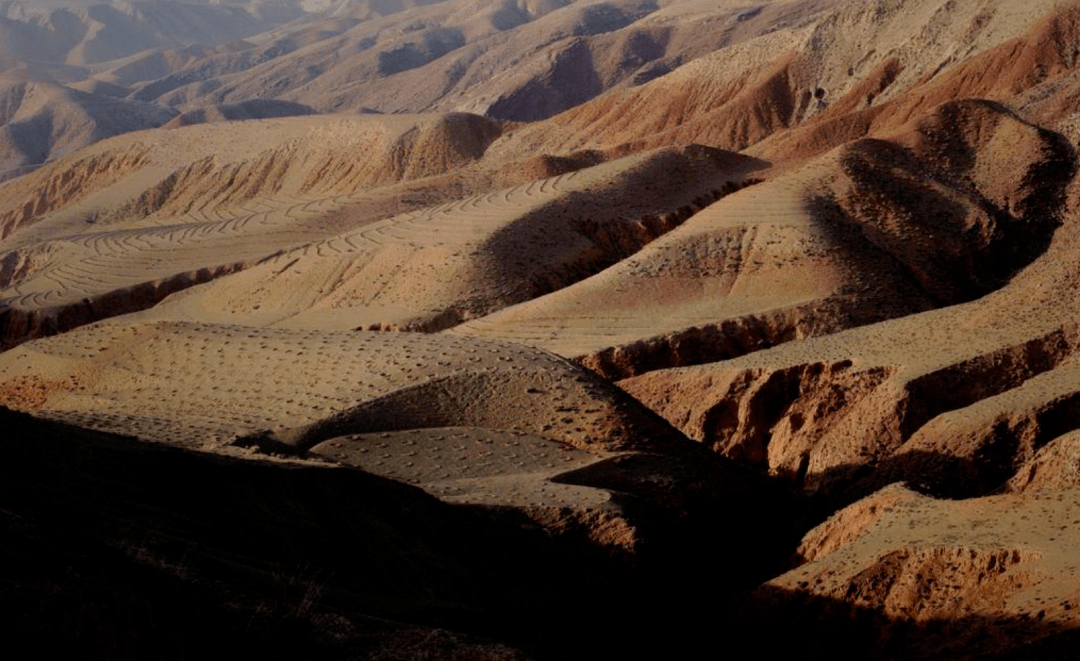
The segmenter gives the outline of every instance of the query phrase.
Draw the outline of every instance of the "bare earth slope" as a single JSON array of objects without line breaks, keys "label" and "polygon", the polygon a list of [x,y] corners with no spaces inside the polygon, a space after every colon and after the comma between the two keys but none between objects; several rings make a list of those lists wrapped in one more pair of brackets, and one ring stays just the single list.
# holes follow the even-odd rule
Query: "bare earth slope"
[{"label": "bare earth slope", "polygon": [[[185,323],[126,324],[110,321],[4,352],[3,398],[6,404],[107,431],[123,431],[150,440],[195,448],[225,444],[258,444],[261,433],[269,434],[264,441],[304,450],[336,433],[390,431],[404,427],[470,426],[520,430],[546,435],[564,444],[609,450],[632,449],[638,444],[665,443],[666,427],[603,380],[542,352],[515,345],[410,333],[279,331]],[[631,426],[652,427],[652,434],[629,434]]]},{"label": "bare earth slope", "polygon": [[793,624],[788,640],[779,642],[775,651],[805,654],[810,658],[822,658],[838,636],[876,659],[994,658],[1066,658],[1075,652],[1077,641],[1077,575],[1074,520],[1080,491],[1064,489],[1022,497],[998,496],[957,502],[934,500],[895,485],[847,508],[807,534],[798,550],[810,561],[761,586],[746,597],[739,618],[749,638],[783,622]]},{"label": "bare earth slope", "polygon": [[[437,175],[476,159],[501,129],[497,123],[470,116],[454,115],[443,117],[340,117],[331,120],[296,118],[247,123],[240,131],[211,124],[99,143],[93,152],[79,154],[8,185],[2,234],[8,235],[2,284],[7,288],[4,314],[8,339],[24,338],[153,304],[171,292],[276,255],[283,250],[372,222],[340,214],[342,208],[358,206],[388,215],[404,193],[393,185]],[[380,155],[350,169],[326,171],[357,150]],[[380,185],[385,192],[382,197],[365,192]]]},{"label": "bare earth slope", "polygon": [[[53,603],[44,613],[70,613],[55,584],[96,596],[109,590],[206,612],[262,626],[258,595],[293,580],[272,565],[297,557],[236,539],[221,522],[235,516],[254,535],[312,557],[328,598],[302,597],[288,615],[298,658],[325,644],[344,655],[416,658],[445,635],[488,635],[509,647],[463,637],[447,655],[700,658],[726,648],[834,659],[842,640],[857,658],[1073,658],[1080,647],[1073,545],[1080,431],[1080,156],[1080,3],[1045,0],[800,0],[748,6],[714,2],[376,1],[304,4],[326,10],[234,44],[149,50],[95,66],[8,67],[12,117],[29,90],[48,90],[62,100],[107,93],[117,113],[139,99],[185,109],[171,127],[121,134],[56,157],[0,186],[0,412],[9,449],[0,468],[7,567],[45,552],[34,583],[0,580],[0,604]],[[62,531],[70,529],[89,566],[73,574]],[[132,562],[153,567],[154,587],[134,591]],[[222,518],[201,533],[192,527],[218,498]],[[336,108],[351,112],[228,121]],[[93,132],[72,120],[71,146]],[[227,487],[233,477],[252,481],[244,496]],[[248,2],[237,12],[285,6]]]},{"label": "bare earth slope", "polygon": [[599,275],[557,292],[453,328],[453,334],[508,338],[538,346],[575,359],[608,376],[619,377],[668,366],[704,362],[809,335],[925,309],[933,303],[888,257],[867,249],[865,237],[831,218],[821,199],[826,193],[824,180],[835,173],[835,162],[827,161],[745,189],[705,209],[676,230]]},{"label": "bare earth slope", "polygon": [[[147,313],[150,318],[199,319],[285,327],[437,330],[574,283],[624,258],[740,183],[756,161],[705,149],[668,150],[630,157],[399,216],[279,254],[239,276],[191,291]],[[668,191],[661,199],[652,190]]]},{"label": "bare earth slope", "polygon": [[301,101],[326,111],[364,106],[396,112],[463,110],[506,119],[531,120],[546,118],[615,87],[641,84],[709,51],[756,36],[779,21],[805,21],[807,15],[820,10],[822,3],[766,3],[764,10],[750,11],[738,3],[678,0],[660,5],[639,0],[544,2],[450,0],[394,12],[374,12],[363,3],[263,35],[254,49],[197,60],[143,85],[136,96],[183,108],[269,97]]},{"label": "bare earth slope", "polygon": [[801,14],[776,23],[779,28],[699,58],[669,75],[637,88],[613,91],[552,118],[551,122],[518,132],[516,147],[564,150],[643,144],[649,146],[695,141],[727,149],[745,149],[778,133],[775,150],[766,142],[750,151],[768,160],[792,160],[831,148],[875,130],[893,130],[916,114],[955,98],[988,96],[1003,100],[1074,65],[1068,38],[1057,39],[1076,27],[1071,4],[1044,0],[1033,3],[1004,0],[952,3],[941,0],[913,0],[904,2],[847,2],[823,12],[815,3],[795,3]]},{"label": "bare earth slope", "polygon": [[[1071,353],[1074,322],[1068,312],[1076,275],[1062,255],[1073,250],[1076,214],[1071,205],[1062,201],[1061,216],[1047,215],[1043,220],[1062,222],[1045,253],[999,290],[970,302],[752,354],[723,363],[645,375],[623,382],[624,387],[691,435],[724,452],[759,463],[808,487],[827,487],[834,479],[842,482],[880,464],[884,471],[892,460],[912,462],[906,469],[919,476],[922,462],[932,464],[947,459],[977,461],[987,478],[975,484],[954,482],[960,475],[937,475],[955,493],[983,493],[1008,478],[1025,458],[1050,438],[1017,443],[984,434],[975,446],[960,450],[958,428],[988,423],[995,409],[979,401],[1018,386],[1065,361]],[[1054,171],[1068,178],[1074,166],[1058,166]],[[1009,425],[1015,430],[1020,421],[1013,418]]]}]

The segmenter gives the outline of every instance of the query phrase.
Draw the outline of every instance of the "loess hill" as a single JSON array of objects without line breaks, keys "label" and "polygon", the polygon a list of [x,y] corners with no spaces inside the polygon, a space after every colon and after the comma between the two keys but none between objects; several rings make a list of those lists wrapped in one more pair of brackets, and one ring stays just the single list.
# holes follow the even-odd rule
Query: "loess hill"
[{"label": "loess hill", "polygon": [[830,659],[843,639],[866,658],[1070,658],[1080,649],[1080,594],[1073,540],[1080,515],[1080,160],[1080,3],[1048,0],[778,0],[751,6],[730,2],[385,0],[270,2],[174,3],[193,21],[228,15],[211,43],[193,44],[190,31],[108,54],[77,26],[152,25],[155,15],[145,2],[35,11],[0,2],[0,45],[74,15],[64,42],[41,41],[42,54],[0,53],[0,410],[5,458],[0,464],[0,610],[27,638],[48,640],[58,653],[138,658],[228,650],[351,658],[542,659],[651,654],[685,658],[783,635],[777,651]]}]

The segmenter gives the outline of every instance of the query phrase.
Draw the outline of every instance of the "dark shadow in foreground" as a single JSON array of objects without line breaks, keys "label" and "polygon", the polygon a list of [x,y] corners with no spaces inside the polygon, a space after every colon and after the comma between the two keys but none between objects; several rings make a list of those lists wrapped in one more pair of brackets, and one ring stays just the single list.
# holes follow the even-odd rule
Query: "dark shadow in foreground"
[{"label": "dark shadow in foreground", "polygon": [[1076,659],[1080,653],[1080,629],[1071,629],[1037,617],[991,617],[969,616],[953,619],[929,619],[923,620],[891,618],[874,609],[835,599],[765,585],[741,600],[730,621],[737,633],[735,639],[748,645],[762,658],[797,658],[806,660],[848,658],[885,660],[942,659],[956,660],[975,659]]},{"label": "dark shadow in foreground", "polygon": [[616,465],[604,479],[640,509],[657,508],[649,544],[632,554],[592,543],[584,536],[553,534],[513,509],[451,506],[418,489],[355,470],[200,454],[49,422],[0,409],[0,616],[11,645],[25,643],[45,656],[86,659],[325,658],[434,659],[609,658],[664,654],[683,659],[715,643],[715,614],[730,597],[769,578],[798,539],[781,521],[785,502],[732,498],[743,487],[715,490],[715,474],[705,463],[669,458],[671,472],[690,471],[686,488],[705,494],[690,504],[650,498],[649,484],[633,460]]}]

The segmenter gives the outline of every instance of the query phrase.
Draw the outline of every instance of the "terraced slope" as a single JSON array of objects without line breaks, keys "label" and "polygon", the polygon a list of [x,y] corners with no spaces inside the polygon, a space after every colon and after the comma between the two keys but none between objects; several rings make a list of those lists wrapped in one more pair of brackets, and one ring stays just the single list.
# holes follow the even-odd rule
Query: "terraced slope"
[{"label": "terraced slope", "polygon": [[884,140],[865,139],[842,147],[803,166],[771,176],[768,181],[724,199],[627,260],[575,286],[460,326],[453,333],[515,339],[573,358],[610,377],[624,377],[659,368],[715,361],[792,340],[971,300],[1001,285],[1043,249],[1056,225],[1054,214],[1075,168],[1073,151],[1063,138],[1031,125],[995,103],[966,101],[945,104]]},{"label": "terraced slope", "polygon": [[[471,116],[443,117],[345,117],[329,120],[300,118],[248,123],[238,130],[196,126],[172,132],[123,137],[7,185],[6,210],[0,218],[4,240],[3,270],[5,334],[7,343],[151,305],[173,291],[245,267],[297,245],[363,225],[380,216],[342,216],[343,208],[389,216],[409,191],[394,184],[437,174],[481,156],[485,142],[498,134],[500,126]],[[328,177],[324,170],[357,149],[380,155]],[[386,189],[376,196],[366,192],[380,183]],[[224,163],[215,154],[224,148],[231,158]]]},{"label": "terraced slope", "polygon": [[[175,318],[300,328],[440,330],[469,318],[570,285],[627,256],[657,236],[679,224],[703,205],[739,185],[756,163],[734,155],[702,149],[684,149],[644,154],[395,217],[285,252],[236,277],[175,297],[146,315],[150,318]],[[666,190],[664,198],[655,197],[653,190]]]},{"label": "terraced slope", "polygon": [[103,431],[120,431],[148,440],[194,448],[244,444],[299,451],[340,434],[430,427],[469,426],[524,430],[573,446],[609,450],[647,448],[670,443],[679,436],[607,383],[551,355],[517,345],[407,333],[299,331],[183,323],[126,324],[114,320],[23,345],[2,354],[4,405]]},{"label": "terraced slope", "polygon": [[458,326],[449,332],[456,335],[505,338],[543,348],[574,359],[607,376],[617,378],[668,366],[707,362],[805,336],[924,309],[932,304],[888,259],[865,249],[865,238],[831,217],[821,200],[837,167],[832,159],[742,190],[709,206],[680,227],[647,246],[633,256],[576,285]]}]

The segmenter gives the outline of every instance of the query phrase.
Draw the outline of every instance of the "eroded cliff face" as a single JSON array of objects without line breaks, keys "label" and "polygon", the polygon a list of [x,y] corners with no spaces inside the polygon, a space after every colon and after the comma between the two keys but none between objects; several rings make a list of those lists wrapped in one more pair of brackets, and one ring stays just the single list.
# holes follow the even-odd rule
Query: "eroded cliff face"
[{"label": "eroded cliff face", "polygon": [[[714,367],[666,374],[656,373],[621,382],[626,390],[692,436],[730,457],[759,466],[809,491],[845,489],[875,471],[872,481],[912,480],[934,485],[936,493],[968,496],[990,493],[1001,485],[1044,444],[1070,428],[1069,418],[1074,392],[1067,383],[1078,338],[1072,325],[1042,337],[918,371],[902,363],[860,367],[860,359],[743,369]],[[1031,405],[1014,407],[1016,390],[1032,397]]]}]

